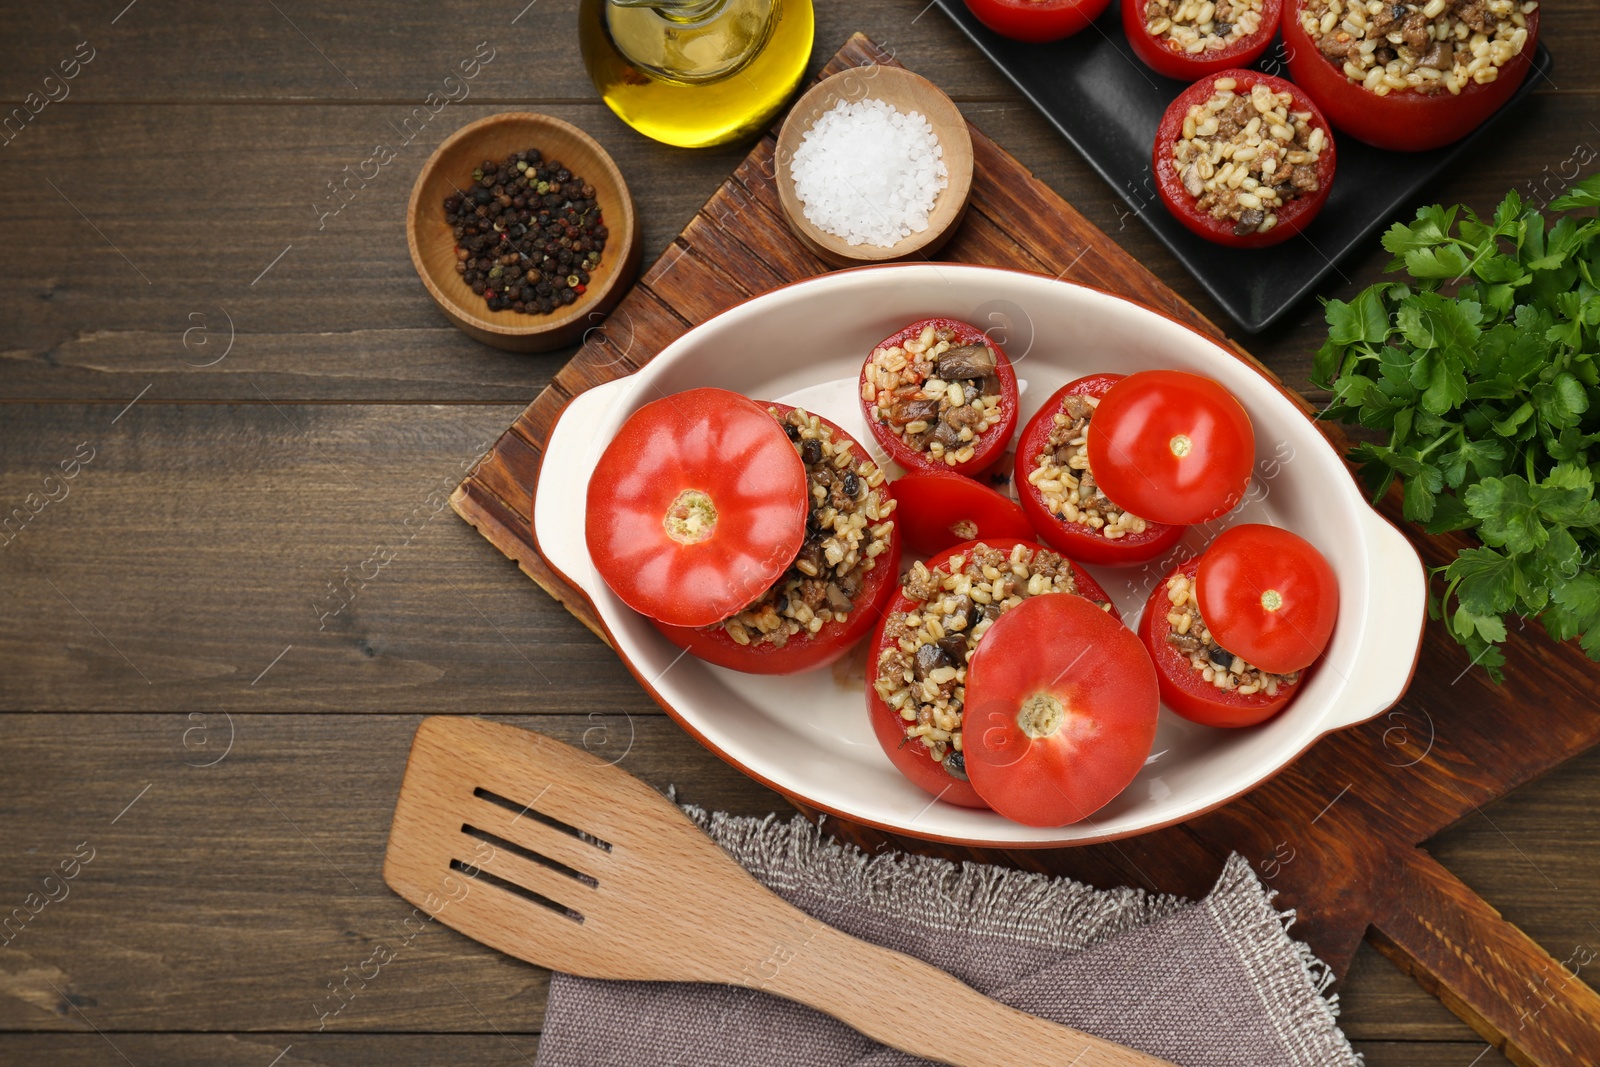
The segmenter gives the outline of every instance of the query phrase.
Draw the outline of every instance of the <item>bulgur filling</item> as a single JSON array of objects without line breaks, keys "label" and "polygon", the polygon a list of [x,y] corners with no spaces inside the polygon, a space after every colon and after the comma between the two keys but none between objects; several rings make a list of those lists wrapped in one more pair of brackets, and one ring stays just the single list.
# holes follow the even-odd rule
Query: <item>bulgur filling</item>
[{"label": "bulgur filling", "polygon": [[1098,397],[1069,395],[1063,399],[1062,408],[1053,417],[1053,428],[1047,440],[1047,448],[1034,457],[1035,465],[1027,480],[1038,489],[1048,510],[1063,521],[1088,527],[1113,540],[1142,532],[1148,527],[1145,520],[1120,509],[1103,494],[1089,469],[1087,435],[1092,416],[1099,403]]},{"label": "bulgur filling", "polygon": [[975,454],[979,436],[1002,419],[996,352],[986,344],[956,344],[953,331],[928,325],[914,340],[875,349],[867,364],[862,390],[863,399],[873,405],[872,412],[911,448],[953,466],[970,461]]},{"label": "bulgur filling", "polygon": [[1288,92],[1274,93],[1270,87],[1259,82],[1246,94],[1238,94],[1235,78],[1217,78],[1210,99],[1190,107],[1172,152],[1176,170],[1186,191],[1195,198],[1197,210],[1217,220],[1233,220],[1235,235],[1269,231],[1277,224],[1279,211],[1292,199],[1317,192],[1320,186],[1316,165],[1326,142],[1326,131],[1311,124],[1311,112],[1291,111],[1294,99]]},{"label": "bulgur filling", "polygon": [[767,411],[780,421],[800,454],[806,469],[810,500],[805,540],[795,561],[759,599],[719,625],[740,645],[770,644],[780,649],[800,633],[816,634],[829,622],[846,620],[878,556],[889,548],[895,502],[885,491],[886,477],[870,459],[855,460],[846,441],[834,442],[832,429],[799,407],[785,415],[770,407]]},{"label": "bulgur filling", "polygon": [[931,570],[919,560],[903,578],[902,591],[915,605],[912,611],[892,613],[885,627],[886,644],[878,660],[874,691],[903,719],[906,743],[918,743],[955,778],[966,779],[962,737],[962,716],[968,657],[994,620],[1026,598],[1051,592],[1076,593],[1077,585],[1069,562],[1053,551],[1018,544],[1007,552],[979,544],[966,556],[952,558],[948,573]]},{"label": "bulgur filling", "polygon": [[1396,90],[1410,89],[1429,94],[1445,91],[1458,95],[1469,82],[1484,84],[1496,80],[1500,68],[1523,50],[1528,40],[1527,16],[1539,8],[1535,0],[1428,0],[1424,3],[1403,3],[1390,0],[1310,0],[1300,14],[1302,27],[1317,43],[1319,50],[1351,80],[1381,96]]},{"label": "bulgur filling", "polygon": [[1166,587],[1171,609],[1166,617],[1170,628],[1166,639],[1175,648],[1188,656],[1190,664],[1209,683],[1220,689],[1247,695],[1263,692],[1269,696],[1276,696],[1280,688],[1295,684],[1299,679],[1299,671],[1276,676],[1249,665],[1244,659],[1227,652],[1218,646],[1201,618],[1194,580],[1185,574],[1175,574],[1167,580]]},{"label": "bulgur filling", "polygon": [[1172,49],[1196,56],[1208,51],[1217,51],[1259,30],[1264,12],[1264,0],[1145,0],[1146,31],[1152,36],[1166,39]]}]

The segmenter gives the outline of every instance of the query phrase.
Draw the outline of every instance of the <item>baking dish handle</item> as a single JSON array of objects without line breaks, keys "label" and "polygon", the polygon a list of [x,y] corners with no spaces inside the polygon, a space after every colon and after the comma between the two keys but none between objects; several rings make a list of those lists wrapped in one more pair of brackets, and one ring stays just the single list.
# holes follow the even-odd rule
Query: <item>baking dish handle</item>
[{"label": "baking dish handle", "polygon": [[1330,716],[1329,730],[1336,730],[1366,722],[1396,703],[1409,685],[1415,667],[1426,618],[1427,587],[1423,564],[1411,542],[1390,522],[1371,507],[1362,506],[1359,513],[1368,554],[1365,625],[1359,641],[1347,693]]},{"label": "baking dish handle", "polygon": [[591,599],[595,596],[593,571],[586,546],[583,502],[586,498],[589,475],[597,457],[596,440],[606,414],[634,382],[629,376],[600,384],[576,396],[559,415],[544,453],[534,497],[533,530],[541,555]]}]

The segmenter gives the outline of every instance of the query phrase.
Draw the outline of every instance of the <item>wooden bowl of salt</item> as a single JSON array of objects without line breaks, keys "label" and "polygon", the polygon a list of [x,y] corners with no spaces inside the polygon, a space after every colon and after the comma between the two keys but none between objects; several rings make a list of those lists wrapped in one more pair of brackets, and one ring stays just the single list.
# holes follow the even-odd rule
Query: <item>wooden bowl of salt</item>
[{"label": "wooden bowl of salt", "polygon": [[816,255],[837,267],[930,257],[949,239],[965,214],[971,187],[973,151],[967,124],[954,102],[928,80],[905,69],[880,65],[843,71],[818,83],[796,102],[780,129],[776,149],[776,184],[787,222],[800,241]]}]

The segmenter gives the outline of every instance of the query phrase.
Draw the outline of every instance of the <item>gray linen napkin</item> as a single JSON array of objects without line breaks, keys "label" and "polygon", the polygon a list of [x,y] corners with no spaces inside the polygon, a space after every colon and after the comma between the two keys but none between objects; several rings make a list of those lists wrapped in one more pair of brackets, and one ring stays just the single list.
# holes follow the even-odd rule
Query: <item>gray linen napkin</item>
[{"label": "gray linen napkin", "polygon": [[[742,818],[685,808],[704,830],[759,880],[811,916],[852,935],[920,957],[1006,1004],[1136,1047],[1185,1067],[1349,1067],[1362,1063],[1336,1024],[1337,998],[1324,995],[1332,976],[1304,945],[1287,936],[1293,913],[1280,913],[1244,858],[1232,855],[1211,895],[1196,903],[1127,888],[1102,892],[1075,882],[989,866],[890,853],[873,857],[825,838],[806,819]],[[536,1067],[909,1067],[928,1062],[878,1045],[821,1013],[759,991],[720,986],[600,981],[553,974]]]}]

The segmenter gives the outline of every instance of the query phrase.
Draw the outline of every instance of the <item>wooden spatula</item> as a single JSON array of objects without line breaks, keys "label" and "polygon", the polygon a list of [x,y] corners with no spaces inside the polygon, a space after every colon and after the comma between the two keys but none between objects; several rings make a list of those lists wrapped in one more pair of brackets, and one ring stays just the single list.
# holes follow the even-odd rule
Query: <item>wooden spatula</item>
[{"label": "wooden spatula", "polygon": [[852,938],[803,914],[761,885],[655,790],[625,772],[566,744],[533,732],[471,718],[435,717],[423,721],[414,739],[391,830],[383,873],[398,894],[475,940],[533,964],[593,978],[717,983],[761,990],[820,1009],[878,1042],[955,1067],[1014,1067],[1023,1063],[1059,1067],[1172,1067],[1165,1061],[1007,1007],[920,960]]}]

